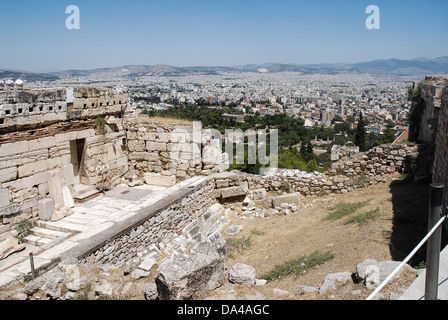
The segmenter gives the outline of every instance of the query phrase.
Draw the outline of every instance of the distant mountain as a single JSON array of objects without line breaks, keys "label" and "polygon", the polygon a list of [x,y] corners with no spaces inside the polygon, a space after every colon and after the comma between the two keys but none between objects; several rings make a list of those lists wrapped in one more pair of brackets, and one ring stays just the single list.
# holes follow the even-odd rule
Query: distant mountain
[{"label": "distant mountain", "polygon": [[14,81],[18,79],[24,80],[29,82],[36,81],[53,81],[59,79],[59,76],[55,75],[40,73],[35,73],[26,71],[22,71],[4,70],[5,71],[0,70],[0,80],[14,80]]},{"label": "distant mountain", "polygon": [[225,72],[241,71],[235,68],[229,67],[210,66],[212,67],[203,66],[191,67],[177,67],[169,65],[128,65],[126,66],[109,68],[105,68],[89,70],[69,70],[53,73],[54,75],[61,76],[87,76],[97,74],[113,75],[131,77],[154,76],[175,76],[198,75],[216,75]]},{"label": "distant mountain", "polygon": [[423,58],[418,58],[410,60],[390,59],[384,59],[358,63],[338,63],[308,64],[304,65],[276,63],[254,64],[227,67],[223,66],[207,66],[179,67],[168,65],[128,65],[119,67],[105,68],[101,68],[89,70],[69,70],[57,72],[45,73],[35,73],[23,71],[0,71],[0,79],[10,79],[14,80],[19,78],[28,81],[50,81],[60,79],[61,77],[92,76],[106,76],[136,78],[146,76],[168,76],[173,77],[177,76],[200,75],[216,75],[228,73],[266,73],[295,72],[302,75],[317,74],[365,74],[369,73],[414,76],[419,76],[431,74],[448,74],[448,56],[433,59]]},{"label": "distant mountain", "polygon": [[401,75],[417,75],[440,74],[448,74],[448,56],[433,59],[423,58],[418,58],[410,60],[390,59],[383,59],[365,62],[350,64],[345,64],[341,63],[337,64],[326,64],[304,65],[304,67],[319,68],[332,68],[340,70],[355,71],[366,73],[388,74]]}]

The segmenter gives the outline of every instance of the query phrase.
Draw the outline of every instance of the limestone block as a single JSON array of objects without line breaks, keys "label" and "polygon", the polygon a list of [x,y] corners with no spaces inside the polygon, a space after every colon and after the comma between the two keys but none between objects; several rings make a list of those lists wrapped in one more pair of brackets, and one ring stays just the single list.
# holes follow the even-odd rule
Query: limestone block
[{"label": "limestone block", "polygon": [[221,188],[225,188],[229,187],[229,181],[226,179],[219,179],[215,181],[216,187],[216,188],[220,189]]},{"label": "limestone block", "polygon": [[65,184],[62,189],[63,198],[64,202],[64,207],[68,207],[73,208],[75,205],[73,198],[69,189]]},{"label": "limestone block", "polygon": [[58,170],[52,170],[48,172],[48,182],[49,194],[51,198],[54,202],[54,205],[59,206],[57,207],[62,208],[65,206],[62,191],[63,185],[62,180],[63,178],[61,172]]},{"label": "limestone block", "polygon": [[[208,164],[213,164],[211,165],[217,164],[218,160],[218,159],[222,154],[222,152],[220,148],[217,148],[211,145],[208,145],[204,147],[202,157],[203,155],[203,163]],[[221,158],[221,162],[222,164],[222,160]]]},{"label": "limestone block", "polygon": [[153,161],[157,161],[159,160],[159,156],[157,153],[143,152],[131,152],[129,155],[129,160],[134,160],[141,161],[141,160],[153,162]]},{"label": "limestone block", "polygon": [[228,277],[229,282],[239,285],[244,285],[253,286],[255,285],[256,275],[256,270],[252,266],[240,263],[237,263],[230,269]]},{"label": "limestone block", "polygon": [[228,198],[244,196],[248,190],[248,184],[246,181],[239,186],[232,187],[220,189],[221,193],[221,198]]},{"label": "limestone block", "polygon": [[22,178],[24,179],[19,179],[5,183],[4,182],[2,186],[5,188],[9,188],[15,191],[32,188],[35,184],[34,176],[30,176],[32,177]]},{"label": "limestone block", "polygon": [[0,172],[0,183],[2,183],[10,181],[17,179],[17,176],[18,172],[17,167],[9,167],[11,168],[1,169]]},{"label": "limestone block", "polygon": [[139,152],[144,152],[146,148],[145,141],[141,140],[129,140],[128,143],[128,147],[130,152],[136,151]]},{"label": "limestone block", "polygon": [[20,210],[20,206],[18,203],[14,203],[7,206],[3,207],[0,208],[0,217],[3,216],[7,216],[15,214],[19,212]]},{"label": "limestone block", "polygon": [[1,144],[0,147],[0,155],[2,156],[6,156],[16,154],[26,153],[29,152],[29,142],[27,141],[22,141],[20,142],[11,143],[5,144]]},{"label": "limestone block", "polygon": [[181,170],[177,170],[176,172],[176,176],[179,177],[186,177],[187,175],[186,171]]},{"label": "limestone block", "polygon": [[53,215],[54,211],[54,203],[52,199],[43,199],[38,202],[38,210],[40,220],[49,221]]},{"label": "limestone block", "polygon": [[153,173],[145,173],[144,175],[144,179],[146,183],[146,184],[151,185],[168,187],[172,186],[177,183],[176,182],[176,177],[174,176],[166,176],[161,174]]},{"label": "limestone block", "polygon": [[51,137],[46,137],[29,141],[29,150],[32,151],[42,149],[48,149],[55,146],[57,144],[56,142],[56,138],[53,136],[49,136]]},{"label": "limestone block", "polygon": [[156,151],[156,152],[160,151],[164,152],[167,151],[167,144],[163,142],[148,142],[150,141],[146,142],[146,150],[150,152],[152,152]]},{"label": "limestone block", "polygon": [[0,189],[0,208],[3,207],[10,205],[9,192],[9,190],[7,189]]},{"label": "limestone block", "polygon": [[221,236],[212,242],[202,243],[195,248],[193,254],[189,255],[178,255],[163,261],[158,270],[155,280],[160,300],[177,300],[196,299],[208,291],[212,290],[222,285],[225,279],[226,242],[224,238]]},{"label": "limestone block", "polygon": [[65,184],[68,186],[74,185],[75,181],[74,180],[74,173],[73,166],[72,164],[68,164],[63,166],[63,172],[65,180]]},{"label": "limestone block", "polygon": [[47,164],[47,160],[40,160],[42,161],[38,161],[23,165],[18,168],[19,178],[27,177],[33,175],[33,174],[46,171],[48,167]]},{"label": "limestone block", "polygon": [[258,200],[265,199],[267,194],[267,192],[265,188],[262,188],[258,189],[252,190],[248,192],[248,197],[252,200]]}]

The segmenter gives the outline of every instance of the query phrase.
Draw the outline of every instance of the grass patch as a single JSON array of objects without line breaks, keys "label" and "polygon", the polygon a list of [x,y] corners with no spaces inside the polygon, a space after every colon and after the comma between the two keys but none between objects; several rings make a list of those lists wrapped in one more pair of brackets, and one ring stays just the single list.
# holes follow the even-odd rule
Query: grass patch
[{"label": "grass patch", "polygon": [[357,210],[363,207],[368,205],[370,201],[363,201],[365,202],[350,203],[342,202],[338,203],[336,207],[333,212],[332,212],[323,220],[329,220],[333,221],[352,214]]},{"label": "grass patch", "polygon": [[[232,238],[226,239],[226,243],[228,248],[232,251],[236,250],[239,252],[237,253],[242,253],[244,249],[249,249],[252,245],[252,241],[250,236],[246,237],[234,239]],[[234,258],[233,253],[234,252],[228,252],[228,256],[231,258]]]},{"label": "grass patch", "polygon": [[293,274],[297,277],[302,275],[313,268],[326,262],[333,259],[334,255],[331,251],[323,253],[316,251],[307,256],[305,255],[296,259],[289,260],[281,264],[275,266],[274,269],[261,276],[261,279],[264,279],[268,281],[273,281]]},{"label": "grass patch", "polygon": [[376,208],[376,209],[355,215],[347,219],[344,224],[358,223],[359,225],[363,225],[369,221],[369,220],[373,220],[377,217],[380,216],[380,208]]},{"label": "grass patch", "polygon": [[92,286],[91,283],[89,283],[86,288],[77,292],[73,299],[74,300],[89,300],[89,296],[92,290]]},{"label": "grass patch", "polygon": [[265,235],[265,232],[259,230],[255,228],[251,230],[251,234],[254,235],[260,236]]},{"label": "grass patch", "polygon": [[26,220],[21,220],[15,227],[18,233],[18,241],[19,239],[20,243],[24,243],[25,241],[25,239],[24,238],[30,234],[30,232],[31,228],[32,230],[33,224],[30,220],[24,219]]}]

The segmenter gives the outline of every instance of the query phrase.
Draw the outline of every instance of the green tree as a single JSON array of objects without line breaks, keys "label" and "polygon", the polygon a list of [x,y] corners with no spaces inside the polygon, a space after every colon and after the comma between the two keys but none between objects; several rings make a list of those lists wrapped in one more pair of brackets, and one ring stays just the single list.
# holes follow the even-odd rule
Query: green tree
[{"label": "green tree", "polygon": [[366,151],[366,134],[365,123],[363,119],[362,113],[361,112],[360,117],[357,127],[357,130],[355,136],[355,145],[359,147],[360,151]]},{"label": "green tree", "polygon": [[314,159],[313,147],[312,146],[311,141],[309,138],[308,140],[302,141],[300,152],[302,159],[307,163],[313,159]]}]

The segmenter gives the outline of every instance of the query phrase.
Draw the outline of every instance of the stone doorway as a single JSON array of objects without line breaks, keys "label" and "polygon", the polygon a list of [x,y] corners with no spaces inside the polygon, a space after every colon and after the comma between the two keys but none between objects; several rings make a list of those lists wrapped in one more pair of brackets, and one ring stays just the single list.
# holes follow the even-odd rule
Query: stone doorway
[{"label": "stone doorway", "polygon": [[76,139],[78,140],[74,140],[70,141],[70,145],[71,163],[73,165],[74,175],[74,180],[75,184],[79,184],[80,182],[80,174],[82,170],[82,163],[85,145],[85,139]]}]

